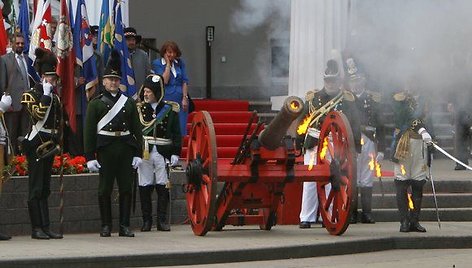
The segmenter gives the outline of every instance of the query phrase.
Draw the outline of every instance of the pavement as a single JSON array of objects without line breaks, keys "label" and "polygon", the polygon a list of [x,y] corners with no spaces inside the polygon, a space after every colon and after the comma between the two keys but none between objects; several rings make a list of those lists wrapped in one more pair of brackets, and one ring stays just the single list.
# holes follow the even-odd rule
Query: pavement
[{"label": "pavement", "polygon": [[[0,267],[134,267],[188,265],[299,258],[303,258],[404,249],[445,249],[472,248],[472,222],[442,222],[440,230],[436,222],[421,222],[428,232],[424,233],[400,233],[398,222],[383,222],[374,224],[352,224],[342,236],[330,236],[327,231],[319,225],[308,229],[301,229],[293,225],[275,225],[271,231],[263,231],[255,226],[235,227],[226,225],[222,232],[210,232],[204,237],[195,236],[188,225],[172,225],[172,232],[157,232],[154,227],[152,232],[143,233],[135,230],[136,238],[122,238],[115,233],[109,238],[100,238],[98,233],[86,234],[66,234],[63,240],[34,240],[27,236],[17,236],[8,241],[0,241]],[[454,164],[450,161],[442,159],[432,163],[437,180],[459,179],[472,180],[472,171],[453,171]]]}]

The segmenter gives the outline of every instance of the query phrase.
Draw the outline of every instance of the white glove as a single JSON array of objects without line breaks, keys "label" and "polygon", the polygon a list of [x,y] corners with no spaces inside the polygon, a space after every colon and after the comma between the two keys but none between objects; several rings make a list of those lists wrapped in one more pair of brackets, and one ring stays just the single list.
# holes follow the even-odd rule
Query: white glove
[{"label": "white glove", "polygon": [[87,167],[90,172],[98,172],[101,167],[101,166],[97,160],[91,160],[87,162]]},{"label": "white glove", "polygon": [[432,143],[432,139],[431,135],[427,132],[425,128],[420,128],[422,129],[419,129],[418,133],[421,135],[424,142],[429,145],[430,144]]},{"label": "white glove", "polygon": [[179,160],[179,156],[177,155],[173,155],[171,156],[171,160],[170,162],[171,166],[175,166],[177,165]]},{"label": "white glove", "polygon": [[43,80],[43,95],[45,95],[49,96],[52,91],[53,85],[48,82],[45,81],[47,80]]},{"label": "white glove", "polygon": [[10,95],[5,95],[5,94],[1,97],[0,104],[0,111],[3,112],[7,111],[11,106],[12,102],[12,99]]},{"label": "white glove", "polygon": [[378,152],[376,158],[376,162],[378,163],[384,159],[384,153],[382,152]]},{"label": "white glove", "polygon": [[133,157],[132,162],[132,164],[131,164],[134,169],[136,169],[141,165],[142,161],[143,160],[139,157]]},{"label": "white glove", "polygon": [[320,135],[320,130],[319,130],[315,128],[308,128],[308,135],[316,139],[319,139]]}]

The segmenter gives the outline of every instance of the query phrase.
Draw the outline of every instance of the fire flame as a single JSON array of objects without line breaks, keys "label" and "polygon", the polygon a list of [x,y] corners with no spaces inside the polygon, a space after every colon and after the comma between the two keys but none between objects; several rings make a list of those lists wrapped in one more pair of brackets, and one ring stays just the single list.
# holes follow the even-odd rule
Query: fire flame
[{"label": "fire flame", "polygon": [[407,194],[408,202],[409,209],[413,210],[414,209],[414,205],[412,200],[411,195],[410,193]]},{"label": "fire flame", "polygon": [[306,133],[309,126],[311,120],[311,116],[309,115],[308,115],[304,118],[303,123],[300,124],[297,129],[297,133],[298,135],[302,135]]},{"label": "fire flame", "polygon": [[296,110],[298,109],[300,104],[296,101],[291,101],[290,104],[290,106],[292,110]]},{"label": "fire flame", "polygon": [[369,154],[369,155],[371,159],[368,164],[369,166],[369,168],[371,171],[374,170],[375,166],[375,160],[373,155],[371,154]]},{"label": "fire flame", "polygon": [[322,149],[320,153],[320,159],[324,160],[325,159],[328,148],[328,137],[326,136],[323,141],[323,145]]},{"label": "fire flame", "polygon": [[364,145],[364,142],[363,138],[361,138],[360,143],[362,145]]},{"label": "fire flame", "polygon": [[402,175],[405,175],[406,173],[406,169],[405,171],[404,165],[400,165],[400,167]]},{"label": "fire flame", "polygon": [[382,175],[381,170],[381,166],[377,161],[375,164],[376,175],[377,177],[381,177]]}]

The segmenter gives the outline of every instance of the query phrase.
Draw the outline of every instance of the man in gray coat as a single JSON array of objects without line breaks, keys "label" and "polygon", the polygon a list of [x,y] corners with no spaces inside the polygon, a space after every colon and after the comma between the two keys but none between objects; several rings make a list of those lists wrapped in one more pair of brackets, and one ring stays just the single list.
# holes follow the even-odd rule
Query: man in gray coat
[{"label": "man in gray coat", "polygon": [[2,56],[0,62],[0,92],[10,94],[12,98],[12,107],[4,113],[5,120],[15,155],[18,154],[18,144],[17,139],[21,136],[25,136],[28,130],[30,123],[27,110],[21,104],[21,97],[23,93],[29,90],[32,85],[28,75],[27,55],[23,53],[24,49],[24,38],[21,33],[17,33],[11,36],[10,41],[12,45],[12,51]]},{"label": "man in gray coat", "polygon": [[[141,36],[137,35],[137,31],[132,27],[128,27],[124,29],[124,36],[125,36],[128,48],[135,77],[135,83],[136,89],[140,89],[145,79],[151,72],[151,67],[149,57],[147,53],[143,50],[136,47],[141,41]],[[133,96],[134,100],[138,96]]]}]

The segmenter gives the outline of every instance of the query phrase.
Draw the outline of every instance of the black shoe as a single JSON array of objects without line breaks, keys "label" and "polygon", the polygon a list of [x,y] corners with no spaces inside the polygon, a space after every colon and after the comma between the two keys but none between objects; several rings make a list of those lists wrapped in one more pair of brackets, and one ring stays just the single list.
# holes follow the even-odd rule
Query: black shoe
[{"label": "black shoe", "polygon": [[350,224],[355,224],[357,223],[358,213],[354,211],[351,214],[349,221]]},{"label": "black shoe", "polygon": [[466,168],[464,166],[457,164],[454,169],[455,170],[466,170]]},{"label": "black shoe", "polygon": [[62,239],[63,237],[63,235],[61,234],[50,231],[49,228],[43,228],[43,232],[47,235],[48,235],[50,239]]},{"label": "black shoe", "polygon": [[409,232],[410,230],[410,224],[408,220],[404,220],[401,222],[400,231],[401,232]]},{"label": "black shoe", "polygon": [[0,233],[0,240],[4,240],[2,241],[6,240],[10,240],[11,238],[11,236],[4,234]]},{"label": "black shoe", "polygon": [[107,225],[104,225],[104,227],[103,225],[100,233],[100,237],[110,237],[111,235],[111,227]]},{"label": "black shoe", "polygon": [[38,228],[34,228],[31,235],[32,239],[37,239],[46,240],[50,238],[42,229]]},{"label": "black shoe", "polygon": [[133,237],[135,236],[133,232],[128,228],[130,227],[124,226],[121,225],[120,227],[119,236],[129,237]]},{"label": "black shoe", "polygon": [[152,222],[150,221],[144,221],[141,229],[141,232],[147,232],[151,231],[152,226]]},{"label": "black shoe", "polygon": [[372,224],[376,223],[375,222],[375,220],[373,218],[371,213],[363,212],[362,211],[361,218],[361,223]]},{"label": "black shoe", "polygon": [[170,231],[170,225],[168,224],[164,221],[158,221],[157,224],[157,230],[160,231]]},{"label": "black shoe", "polygon": [[311,228],[311,223],[306,221],[302,221],[301,223],[300,221],[299,228],[304,229]]},{"label": "black shoe", "polygon": [[416,223],[412,223],[410,224],[410,228],[409,230],[413,232],[426,232],[426,229],[417,222]]}]

